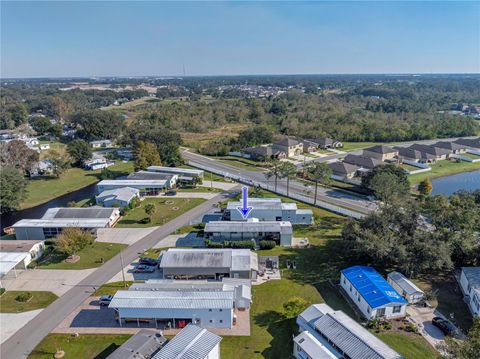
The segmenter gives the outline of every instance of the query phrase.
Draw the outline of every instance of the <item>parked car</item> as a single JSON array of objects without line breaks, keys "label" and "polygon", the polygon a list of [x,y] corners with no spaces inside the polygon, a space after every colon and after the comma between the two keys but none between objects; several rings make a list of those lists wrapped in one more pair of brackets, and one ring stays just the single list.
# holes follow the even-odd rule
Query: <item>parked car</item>
[{"label": "parked car", "polygon": [[102,306],[108,306],[113,298],[113,295],[102,295],[99,300],[99,305]]},{"label": "parked car", "polygon": [[176,190],[170,190],[166,192],[165,195],[168,196],[174,196],[178,193],[177,192]]},{"label": "parked car", "polygon": [[144,265],[143,264],[135,267],[133,271],[136,273],[152,273],[155,271],[155,267],[154,266]]},{"label": "parked car", "polygon": [[146,257],[139,259],[139,264],[143,265],[152,266],[156,266],[158,263],[157,259]]},{"label": "parked car", "polygon": [[437,327],[446,335],[456,338],[460,338],[460,333],[458,329],[449,321],[443,318],[439,317],[434,317],[432,320],[432,324]]}]

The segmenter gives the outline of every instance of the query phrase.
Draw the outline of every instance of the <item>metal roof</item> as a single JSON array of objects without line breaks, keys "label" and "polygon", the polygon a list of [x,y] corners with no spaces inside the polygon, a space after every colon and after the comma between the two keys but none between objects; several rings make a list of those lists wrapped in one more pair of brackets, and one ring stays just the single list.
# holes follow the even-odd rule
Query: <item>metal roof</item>
[{"label": "metal roof", "polygon": [[308,331],[304,331],[294,338],[294,342],[311,358],[320,359],[336,359],[341,358],[341,354],[334,354],[331,349],[334,349],[326,346],[318,340]]},{"label": "metal roof", "polygon": [[219,344],[222,339],[221,337],[212,333],[207,330],[192,324],[188,324],[153,357],[153,359],[205,359],[215,347]]},{"label": "metal roof", "polygon": [[300,314],[299,317],[301,318],[311,325],[312,328],[314,328],[314,322],[319,318],[329,312],[333,312],[334,310],[326,304],[324,303],[320,303],[322,304],[315,304],[311,305]]},{"label": "metal roof", "polygon": [[152,179],[148,180],[136,179],[119,179],[117,180],[103,180],[98,183],[97,186],[164,186],[167,182],[167,180],[163,179]]},{"label": "metal roof", "polygon": [[117,291],[109,305],[110,308],[130,308],[153,309],[233,309],[234,294],[230,291],[149,291],[121,290]]},{"label": "metal roof", "polygon": [[51,208],[47,210],[41,219],[109,219],[115,211],[118,211],[118,209],[95,206],[94,207],[84,208],[79,208],[61,207]]},{"label": "metal roof", "polygon": [[119,188],[102,191],[98,196],[97,194],[96,198],[103,201],[108,200],[118,200],[128,202],[131,200],[139,194],[139,190],[135,188],[127,187],[123,187]]},{"label": "metal roof", "polygon": [[399,359],[403,357],[387,345],[364,328],[351,318],[341,311],[334,311],[324,315],[317,320],[314,325],[317,330],[339,349],[350,357],[357,359]]},{"label": "metal roof", "polygon": [[177,248],[171,248],[166,251],[163,251],[161,255],[160,268],[229,268],[233,271],[241,271],[258,270],[258,261],[257,254],[247,249],[199,249]]},{"label": "metal roof", "polygon": [[43,243],[45,241],[41,240],[0,240],[0,252],[6,253],[8,252],[12,253],[13,252],[30,252],[33,246],[39,243]]},{"label": "metal roof", "polygon": [[416,293],[425,293],[420,289],[411,281],[405,277],[402,273],[397,272],[393,272],[389,273],[387,277],[397,284],[400,288],[405,291],[406,294],[411,295],[415,294]]},{"label": "metal roof", "polygon": [[52,219],[23,219],[15,223],[12,227],[15,228],[20,228],[24,227],[29,228],[33,227],[60,228],[68,227],[89,228],[104,228],[108,226],[111,220],[107,219],[86,219],[54,218]]},{"label": "metal roof", "polygon": [[131,359],[150,358],[161,348],[166,341],[166,339],[158,333],[152,330],[142,329],[130,338],[110,355],[106,359]]},{"label": "metal roof", "polygon": [[168,167],[158,166],[148,166],[147,171],[155,172],[168,173],[180,174],[184,175],[199,176],[203,175],[204,171],[202,170],[188,168]]},{"label": "metal roof", "polygon": [[462,270],[469,283],[470,286],[475,289],[480,290],[480,267],[462,267]]},{"label": "metal roof", "polygon": [[176,178],[179,176],[174,174],[168,173],[163,173],[148,171],[139,171],[129,174],[127,177],[128,180],[156,180],[154,179],[160,180],[162,179],[167,180],[171,180],[172,178]]},{"label": "metal roof", "polygon": [[4,276],[18,264],[25,259],[25,258],[28,254],[28,252],[0,252],[0,278]]},{"label": "metal roof", "polygon": [[276,232],[286,234],[290,234],[293,232],[291,223],[283,221],[249,221],[245,222],[241,221],[211,221],[206,223],[204,231],[207,233],[213,233],[218,232],[229,233],[233,232],[244,233],[271,232]]},{"label": "metal roof", "polygon": [[347,279],[373,309],[390,303],[407,304],[406,300],[374,269],[366,266],[355,266],[348,268],[341,271]]}]

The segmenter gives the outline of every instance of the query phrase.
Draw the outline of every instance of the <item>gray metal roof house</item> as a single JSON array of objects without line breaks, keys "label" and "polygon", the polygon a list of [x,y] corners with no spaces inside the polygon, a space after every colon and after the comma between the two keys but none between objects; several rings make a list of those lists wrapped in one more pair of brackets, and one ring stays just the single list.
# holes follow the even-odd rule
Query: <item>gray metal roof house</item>
[{"label": "gray metal roof house", "polygon": [[131,359],[152,358],[162,347],[167,341],[167,339],[155,331],[153,330],[142,329],[134,335],[107,357],[107,359]]},{"label": "gray metal roof house", "polygon": [[247,249],[199,249],[177,248],[170,248],[159,255],[160,262],[159,267],[163,270],[163,279],[221,279],[226,277],[256,280],[258,270],[258,259],[257,254]]},{"label": "gray metal roof house", "polygon": [[[248,206],[253,208],[247,218],[256,218],[262,221],[287,221],[293,224],[312,224],[313,220],[313,214],[312,210],[306,209],[298,209],[296,203],[282,203],[281,198],[248,198]],[[237,201],[228,202],[225,214],[225,218],[232,221],[247,221],[237,209],[242,206],[242,202]]]},{"label": "gray metal roof house", "polygon": [[171,167],[157,166],[148,166],[147,171],[151,172],[155,172],[172,174],[176,174],[180,176],[198,177],[203,178],[204,174],[203,170],[189,168]]},{"label": "gray metal roof house", "polygon": [[[304,341],[308,347],[303,349],[299,339],[295,338],[294,341],[299,345],[293,349],[301,353],[311,349],[316,343],[315,350],[332,354],[333,358],[377,359],[403,359],[403,357],[343,312],[334,310],[326,304],[314,304],[309,307],[297,317],[297,322],[300,332],[308,331],[315,340]],[[332,356],[324,355],[319,358],[331,358]],[[299,355],[295,358],[304,358]]]},{"label": "gray metal roof house", "polygon": [[401,273],[393,271],[387,275],[387,280],[390,285],[410,303],[416,303],[424,298],[424,292],[419,288],[411,281],[407,278]]},{"label": "gray metal roof house", "polygon": [[221,337],[195,325],[189,324],[184,328],[158,352],[152,359],[220,359],[220,343],[222,339]]},{"label": "gray metal roof house", "polygon": [[229,241],[240,240],[254,240],[258,242],[262,240],[271,240],[275,241],[277,245],[286,246],[291,246],[293,238],[293,231],[291,222],[279,221],[259,221],[255,217],[246,221],[213,221],[206,223],[204,231],[206,240],[207,239],[219,242],[227,240]]},{"label": "gray metal roof house", "polygon": [[61,232],[63,228],[72,227],[80,228],[88,230],[95,231],[99,228],[105,228],[112,227],[120,217],[119,208],[105,208],[96,206],[88,208],[67,208],[61,207],[51,208],[47,210],[42,218],[38,219],[23,219],[15,223],[12,227],[15,231],[16,240],[42,240],[56,236]]}]

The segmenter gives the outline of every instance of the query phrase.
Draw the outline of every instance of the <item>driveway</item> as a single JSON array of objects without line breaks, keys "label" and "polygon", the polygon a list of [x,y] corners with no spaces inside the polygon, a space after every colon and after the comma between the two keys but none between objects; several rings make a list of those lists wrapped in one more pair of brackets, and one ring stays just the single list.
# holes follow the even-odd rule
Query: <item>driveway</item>
[{"label": "driveway", "polygon": [[31,320],[40,313],[44,309],[36,309],[38,310],[29,311],[21,313],[0,313],[0,343],[2,343],[8,339],[12,335],[17,331],[24,326]]},{"label": "driveway", "polygon": [[96,241],[100,242],[117,243],[122,244],[131,245],[135,243],[139,240],[156,230],[159,227],[150,227],[146,228],[102,228],[98,229],[97,233],[97,237]]},{"label": "driveway", "polygon": [[441,313],[436,310],[425,308],[418,308],[410,304],[407,308],[407,312],[410,316],[409,318],[417,325],[420,334],[435,348],[440,344],[445,344],[444,340],[445,336],[441,330],[432,324],[432,319],[436,316],[444,317]]},{"label": "driveway", "polygon": [[[233,182],[229,183],[227,182],[211,181],[207,180],[203,180],[202,184],[197,185],[200,187],[211,187],[223,190],[230,190],[239,184]],[[208,175],[205,176],[208,177]]]},{"label": "driveway", "polygon": [[27,290],[34,291],[51,291],[60,297],[96,270],[96,268],[90,268],[92,269],[78,270],[57,270],[37,269],[25,270],[20,273],[17,278],[10,278],[2,280],[2,283],[7,290],[14,290],[23,291]]}]

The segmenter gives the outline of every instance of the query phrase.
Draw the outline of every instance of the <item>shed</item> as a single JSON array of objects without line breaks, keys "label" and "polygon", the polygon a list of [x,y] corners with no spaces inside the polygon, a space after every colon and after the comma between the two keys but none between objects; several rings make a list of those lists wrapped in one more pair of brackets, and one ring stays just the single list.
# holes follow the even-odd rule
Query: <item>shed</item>
[{"label": "shed", "polygon": [[387,279],[388,283],[410,303],[414,303],[418,302],[424,298],[424,292],[420,289],[411,281],[407,278],[401,273],[393,271],[387,275]]}]

